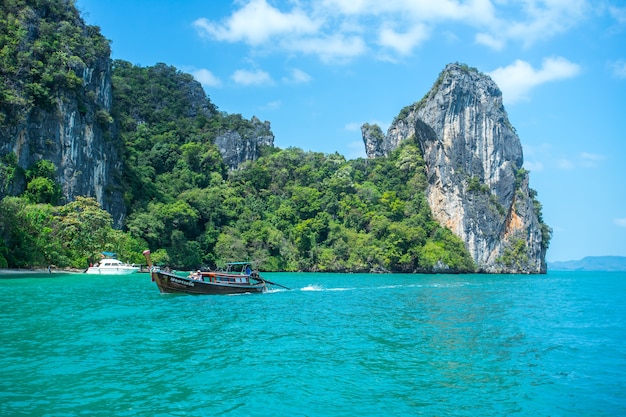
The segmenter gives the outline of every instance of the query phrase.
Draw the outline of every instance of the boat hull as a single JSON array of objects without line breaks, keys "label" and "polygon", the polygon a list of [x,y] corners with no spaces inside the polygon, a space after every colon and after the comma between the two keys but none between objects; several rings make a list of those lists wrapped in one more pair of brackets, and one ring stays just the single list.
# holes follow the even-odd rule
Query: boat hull
[{"label": "boat hull", "polygon": [[95,265],[88,268],[84,273],[95,275],[127,275],[135,273],[139,271],[140,267],[124,263],[116,259],[108,258],[104,258]]},{"label": "boat hull", "polygon": [[205,280],[196,280],[157,270],[151,272],[152,279],[157,285],[161,293],[174,293],[195,294],[218,295],[253,293],[261,293],[266,291],[266,286],[264,282],[260,282],[256,284],[249,283],[249,281],[240,283],[212,282]]},{"label": "boat hull", "polygon": [[85,272],[86,274],[101,275],[128,275],[133,274],[139,271],[140,267],[117,267],[113,268],[95,267],[89,267]]}]

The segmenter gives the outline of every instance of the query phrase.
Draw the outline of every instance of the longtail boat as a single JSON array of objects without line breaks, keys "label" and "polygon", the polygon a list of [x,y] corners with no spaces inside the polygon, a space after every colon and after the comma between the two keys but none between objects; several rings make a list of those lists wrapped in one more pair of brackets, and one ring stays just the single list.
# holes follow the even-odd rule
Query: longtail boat
[{"label": "longtail boat", "polygon": [[143,251],[153,280],[156,283],[161,293],[210,294],[208,295],[226,294],[261,293],[267,291],[267,285],[290,289],[281,285],[266,280],[260,276],[258,270],[251,270],[251,264],[247,262],[232,262],[227,264],[225,271],[195,271],[186,276],[182,276],[166,271],[152,265],[150,257],[150,250]]}]

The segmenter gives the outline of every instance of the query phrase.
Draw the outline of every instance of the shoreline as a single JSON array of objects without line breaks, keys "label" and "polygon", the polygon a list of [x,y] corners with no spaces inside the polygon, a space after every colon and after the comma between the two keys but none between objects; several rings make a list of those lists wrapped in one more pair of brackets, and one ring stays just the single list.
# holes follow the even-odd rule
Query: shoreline
[{"label": "shoreline", "polygon": [[84,273],[85,270],[78,269],[74,268],[45,268],[37,267],[35,268],[27,268],[21,269],[17,268],[0,268],[0,275],[13,274],[22,274],[26,275],[31,274],[43,274],[66,273]]}]

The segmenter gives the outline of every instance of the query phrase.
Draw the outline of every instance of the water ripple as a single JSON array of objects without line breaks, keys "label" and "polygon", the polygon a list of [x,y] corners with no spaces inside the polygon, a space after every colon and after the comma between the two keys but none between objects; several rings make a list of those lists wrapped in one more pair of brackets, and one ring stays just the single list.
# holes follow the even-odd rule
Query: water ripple
[{"label": "water ripple", "polygon": [[626,281],[623,276],[601,275],[500,276],[316,274],[271,274],[267,277],[297,290],[231,297],[160,295],[146,275],[120,278],[87,277],[81,274],[64,276],[0,279],[0,415],[72,416],[81,414],[109,416],[265,416],[269,415],[314,416],[444,415],[449,416],[626,415],[626,347],[625,301]]}]

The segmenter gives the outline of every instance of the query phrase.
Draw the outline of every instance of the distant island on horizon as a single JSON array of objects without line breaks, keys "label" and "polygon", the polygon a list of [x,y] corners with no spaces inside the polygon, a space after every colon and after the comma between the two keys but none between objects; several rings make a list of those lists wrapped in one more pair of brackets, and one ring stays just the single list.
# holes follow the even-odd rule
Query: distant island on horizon
[{"label": "distant island on horizon", "polygon": [[548,262],[548,269],[554,271],[626,271],[626,256],[588,256],[579,260],[552,262]]}]

